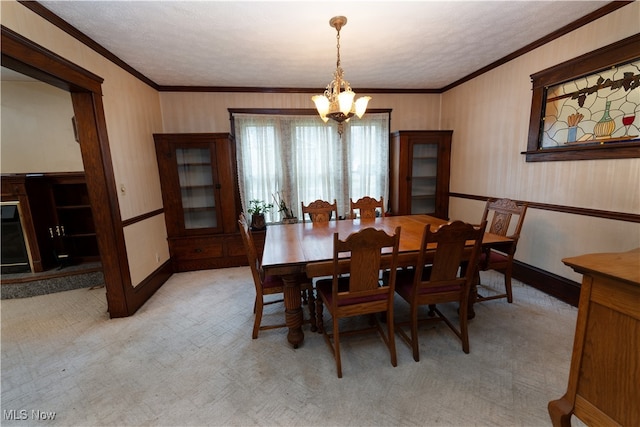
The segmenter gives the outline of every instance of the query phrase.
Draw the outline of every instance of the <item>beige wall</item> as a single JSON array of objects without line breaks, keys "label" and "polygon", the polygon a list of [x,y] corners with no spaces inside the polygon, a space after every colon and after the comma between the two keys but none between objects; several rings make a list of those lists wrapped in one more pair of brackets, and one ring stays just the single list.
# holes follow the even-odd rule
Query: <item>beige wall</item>
[{"label": "beige wall", "polygon": [[[640,14],[640,2],[636,2],[621,9],[443,94],[442,127],[453,129],[451,192],[511,198],[535,202],[640,214],[640,159],[593,160],[527,163],[521,152],[527,149],[531,95],[531,74],[537,72],[637,33]],[[528,212],[516,258],[521,261],[564,277],[580,280],[579,276],[563,264],[560,259],[585,253],[626,251],[640,246],[640,224],[606,220],[532,209]],[[484,203],[452,199],[450,216],[471,220],[480,218]]]},{"label": "beige wall", "polygon": [[[152,133],[162,131],[162,124],[158,92],[67,34],[14,1],[2,1],[0,5],[3,25],[68,60],[103,78],[103,102],[115,177],[118,189],[120,213],[124,220],[162,208],[162,199]],[[149,275],[157,268],[156,253],[161,257],[160,262],[165,262],[169,258],[164,222],[157,216],[125,229],[128,262],[135,275],[134,285],[139,284],[140,279]],[[146,245],[132,244],[141,241]]]},{"label": "beige wall", "polygon": [[169,251],[166,238],[166,233],[160,233],[156,230],[163,230],[165,227],[165,216],[162,214],[153,217],[148,220],[135,223],[125,228],[124,231],[126,246],[129,253],[135,254],[135,263],[130,263],[130,267],[132,283],[139,284],[149,275],[150,266],[160,267],[169,257]]},{"label": "beige wall", "polygon": [[71,118],[74,116],[70,94],[56,87],[40,82],[16,81],[3,81],[1,85],[1,161],[0,172],[5,173],[34,173],[84,171],[79,144],[75,141]]},{"label": "beige wall", "polygon": [[[310,94],[267,94],[245,93],[217,93],[161,92],[160,97],[162,108],[164,131],[168,133],[179,132],[230,132],[229,108],[299,108],[314,109]],[[372,98],[368,108],[391,109],[391,130],[427,129],[434,130],[439,129],[440,113],[440,95],[405,95],[371,94]],[[357,92],[358,96],[367,94]]]}]

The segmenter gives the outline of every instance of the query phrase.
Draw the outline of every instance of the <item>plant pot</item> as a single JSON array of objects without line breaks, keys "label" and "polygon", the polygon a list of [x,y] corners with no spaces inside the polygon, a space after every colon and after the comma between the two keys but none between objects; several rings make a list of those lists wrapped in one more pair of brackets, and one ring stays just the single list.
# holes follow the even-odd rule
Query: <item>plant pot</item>
[{"label": "plant pot", "polygon": [[266,223],[265,219],[264,214],[253,214],[252,216],[251,229],[255,231],[263,230],[266,229]]}]

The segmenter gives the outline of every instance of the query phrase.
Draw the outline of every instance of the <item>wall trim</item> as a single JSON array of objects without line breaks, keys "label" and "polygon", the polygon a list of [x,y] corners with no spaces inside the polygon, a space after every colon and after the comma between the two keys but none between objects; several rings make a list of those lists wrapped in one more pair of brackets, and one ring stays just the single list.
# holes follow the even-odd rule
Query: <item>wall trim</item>
[{"label": "wall trim", "polygon": [[578,305],[580,294],[581,284],[527,264],[514,260],[512,277],[547,294],[575,307],[579,306]]},{"label": "wall trim", "polygon": [[144,304],[169,278],[174,272],[171,257],[158,268],[148,276],[139,284],[133,288],[132,294],[130,298],[136,308],[138,308]]},{"label": "wall trim", "polygon": [[[75,91],[90,91],[102,96],[102,88],[103,78],[60,56],[7,27],[0,25],[2,36],[2,66],[7,67],[68,92]],[[25,49],[29,50],[32,56],[43,62],[48,68],[48,73],[38,68],[24,67],[25,62],[17,59]],[[65,75],[66,80],[60,76]]]},{"label": "wall trim", "polygon": [[[513,200],[519,203],[527,202],[529,208],[552,211],[570,214],[580,215],[607,219],[630,222],[640,223],[640,216],[639,214],[583,208],[570,206],[541,203],[529,201],[517,200]],[[498,198],[493,196],[490,197],[486,196],[473,195],[461,193],[450,192],[448,197],[453,197],[466,199],[486,201],[490,198]]]},{"label": "wall trim", "polygon": [[164,213],[164,208],[160,208],[155,210],[154,210],[138,216],[127,219],[122,221],[122,226],[123,228],[150,218],[161,214]]}]

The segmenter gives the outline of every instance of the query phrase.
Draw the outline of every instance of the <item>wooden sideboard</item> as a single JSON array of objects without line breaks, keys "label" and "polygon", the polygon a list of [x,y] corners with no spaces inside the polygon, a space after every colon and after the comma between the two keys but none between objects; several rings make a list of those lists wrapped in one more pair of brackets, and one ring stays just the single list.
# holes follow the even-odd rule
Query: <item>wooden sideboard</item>
[{"label": "wooden sideboard", "polygon": [[553,426],[570,426],[572,414],[588,425],[605,425],[640,426],[640,248],[628,252],[592,254],[563,259],[564,263],[583,275],[571,364],[567,391],[562,398],[549,402],[548,407]]}]

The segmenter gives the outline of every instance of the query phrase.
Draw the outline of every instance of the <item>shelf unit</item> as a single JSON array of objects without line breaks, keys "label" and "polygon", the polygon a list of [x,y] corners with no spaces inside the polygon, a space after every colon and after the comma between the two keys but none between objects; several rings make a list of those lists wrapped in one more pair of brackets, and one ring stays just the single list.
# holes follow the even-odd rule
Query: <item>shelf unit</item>
[{"label": "shelf unit", "polygon": [[199,133],[195,134],[154,134],[162,190],[170,253],[175,271],[181,271],[246,265],[247,259],[237,225],[237,220],[240,210],[240,205],[235,168],[235,147],[231,135],[222,133]]},{"label": "shelf unit", "polygon": [[390,202],[391,212],[396,215],[427,214],[448,220],[448,201],[451,145],[452,131],[398,131],[391,134],[391,172],[390,176],[391,190]]},{"label": "shelf unit", "polygon": [[211,150],[210,144],[206,143],[193,143],[189,146],[177,143],[175,147],[176,164],[181,197],[184,226],[185,230],[208,229],[215,233],[220,229],[219,212],[219,178],[217,172],[215,150]]},{"label": "shelf unit", "polygon": [[72,177],[68,176],[64,178],[56,177],[51,180],[51,191],[55,213],[55,223],[50,226],[49,235],[61,238],[61,245],[59,249],[59,255],[66,255],[75,262],[87,262],[99,260],[99,253],[94,222],[86,184],[84,180],[84,173],[82,176]]},{"label": "shelf unit", "polygon": [[68,264],[99,261],[100,257],[92,210],[85,179],[84,171],[77,172],[41,173],[2,175],[3,187],[2,201],[16,200],[20,202],[23,219],[24,235],[29,252],[32,272],[40,272]]}]

